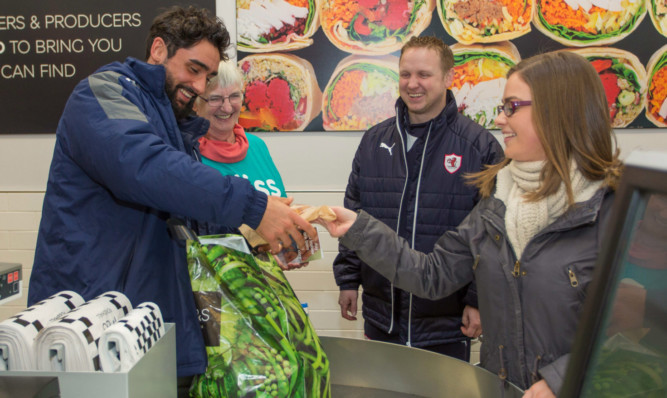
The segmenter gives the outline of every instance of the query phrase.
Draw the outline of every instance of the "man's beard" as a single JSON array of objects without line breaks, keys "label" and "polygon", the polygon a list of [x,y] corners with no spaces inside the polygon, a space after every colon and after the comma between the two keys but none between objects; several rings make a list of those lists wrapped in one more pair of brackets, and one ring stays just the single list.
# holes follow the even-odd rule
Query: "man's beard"
[{"label": "man's beard", "polygon": [[193,91],[187,87],[183,85],[175,85],[173,79],[168,72],[166,76],[165,86],[165,90],[167,95],[170,100],[173,111],[176,118],[178,120],[188,117],[192,113],[196,95],[193,95],[191,99],[183,107],[177,100],[177,94],[179,89],[184,89],[189,92],[193,93]]}]

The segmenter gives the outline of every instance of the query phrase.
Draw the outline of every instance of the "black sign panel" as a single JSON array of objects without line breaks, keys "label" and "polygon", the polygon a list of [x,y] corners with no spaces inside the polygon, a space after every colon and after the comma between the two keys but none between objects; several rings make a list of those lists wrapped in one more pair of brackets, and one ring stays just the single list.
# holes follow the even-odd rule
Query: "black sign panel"
[{"label": "black sign panel", "polygon": [[153,19],[161,12],[175,4],[205,7],[215,13],[215,0],[198,0],[191,2],[179,2],[171,0],[118,0],[107,2],[84,0],[56,0],[50,1],[4,1],[0,14],[0,93],[3,99],[0,108],[0,133],[54,133],[66,101],[75,85],[101,66],[114,61],[122,61],[129,56],[145,60],[146,38]]}]

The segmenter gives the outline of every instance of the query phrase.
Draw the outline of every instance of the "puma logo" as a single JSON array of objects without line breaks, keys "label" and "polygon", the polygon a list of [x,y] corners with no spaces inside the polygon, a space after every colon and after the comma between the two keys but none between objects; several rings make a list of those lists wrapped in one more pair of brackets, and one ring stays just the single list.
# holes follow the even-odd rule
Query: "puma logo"
[{"label": "puma logo", "polygon": [[380,145],[380,149],[381,148],[387,149],[391,157],[392,155],[393,157],[392,151],[394,146],[395,146],[395,142],[394,144],[393,143],[391,147],[384,143],[381,143]]}]

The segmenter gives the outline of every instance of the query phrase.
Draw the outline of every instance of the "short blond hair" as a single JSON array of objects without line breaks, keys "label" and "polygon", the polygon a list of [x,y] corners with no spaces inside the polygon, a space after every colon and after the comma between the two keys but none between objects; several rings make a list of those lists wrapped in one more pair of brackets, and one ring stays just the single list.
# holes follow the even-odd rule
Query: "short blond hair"
[{"label": "short blond hair", "polygon": [[399,63],[405,51],[411,48],[426,48],[434,50],[439,56],[443,73],[445,76],[454,65],[454,58],[453,53],[449,46],[443,42],[440,38],[433,36],[413,36],[402,47],[399,59]]}]

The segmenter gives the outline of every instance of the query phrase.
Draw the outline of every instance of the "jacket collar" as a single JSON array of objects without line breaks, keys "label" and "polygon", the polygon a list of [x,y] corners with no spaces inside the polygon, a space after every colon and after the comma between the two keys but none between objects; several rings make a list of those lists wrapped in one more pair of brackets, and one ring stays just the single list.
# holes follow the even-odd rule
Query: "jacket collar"
[{"label": "jacket collar", "polygon": [[180,129],[184,144],[189,153],[199,153],[199,144],[198,139],[206,134],[209,128],[210,122],[206,119],[192,114],[192,115],[184,119],[178,121],[179,129]]},{"label": "jacket collar", "polygon": [[[614,192],[608,187],[602,187],[587,201],[579,203],[574,207],[569,209],[554,222],[538,233],[538,235],[543,233],[571,229],[575,227],[592,223],[598,219],[600,210],[606,198]],[[480,201],[479,205],[484,207],[482,213],[497,221],[503,221],[499,224],[504,226],[504,218],[506,209],[504,202],[494,197]]]},{"label": "jacket collar", "polygon": [[125,62],[134,72],[138,84],[157,98],[166,97],[165,87],[166,79],[166,68],[162,65],[149,64],[132,57],[128,57]]}]

